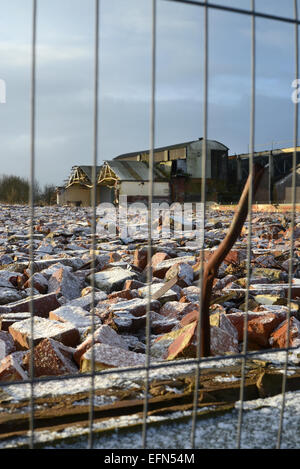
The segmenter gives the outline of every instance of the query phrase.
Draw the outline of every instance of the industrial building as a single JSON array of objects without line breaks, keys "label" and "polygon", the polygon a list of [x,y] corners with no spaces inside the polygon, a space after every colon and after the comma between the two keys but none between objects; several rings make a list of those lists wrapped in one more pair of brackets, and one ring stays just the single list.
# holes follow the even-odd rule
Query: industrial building
[{"label": "industrial building", "polygon": [[[202,166],[203,138],[196,140],[154,149],[154,164],[153,199],[157,201],[175,202],[196,201],[200,199],[202,178]],[[121,195],[127,195],[129,201],[147,201],[149,190],[149,166],[150,150],[144,150],[131,153],[122,154],[110,161],[105,161],[102,166],[97,166],[97,203],[104,202],[110,202],[117,203]],[[206,140],[206,185],[208,197],[212,200],[216,200],[227,191],[228,167],[228,147],[219,142],[212,140]],[[91,205],[92,171],[92,166],[73,166],[68,181],[64,186],[57,188],[57,203],[86,206]]]},{"label": "industrial building", "polygon": [[[93,184],[92,182],[93,178],[92,174],[93,166],[73,166],[69,178],[63,186],[57,187],[56,191],[57,195],[57,204],[62,205],[86,206],[90,206],[92,202],[92,190]],[[100,200],[100,189],[101,188],[97,187],[97,204]],[[96,179],[102,167],[102,166],[97,166],[97,170]]]},{"label": "industrial building", "polygon": [[[259,163],[265,167],[265,171],[260,185],[256,193],[254,202],[267,204],[272,203],[292,203],[292,176],[294,148],[287,148],[275,149],[253,153],[253,159],[254,163]],[[249,165],[250,153],[235,155],[229,156],[229,170],[236,189],[232,188],[232,196],[236,197],[240,190],[244,185],[249,173]],[[296,174],[296,202],[300,203],[300,186],[299,182],[300,176],[300,147],[296,147],[296,163],[297,167]]]},{"label": "industrial building", "polygon": [[[203,138],[163,147],[155,148],[153,152],[153,200],[159,202],[184,202],[201,200]],[[105,161],[101,166],[97,166],[96,179],[97,183],[96,196],[96,203],[107,202],[118,203],[121,196],[126,195],[129,203],[135,201],[147,202],[149,191],[149,169],[150,149],[118,155],[112,160]],[[239,199],[241,191],[248,176],[250,154],[228,155],[229,148],[216,140],[206,140],[206,172],[205,176],[206,194],[206,200],[221,203],[234,203]],[[294,148],[284,148],[258,152],[253,153],[253,160],[265,166],[265,172],[259,188],[256,193],[254,202],[261,203],[292,203],[292,167]],[[57,203],[79,206],[90,206],[92,201],[92,166],[73,166],[69,177],[65,185],[57,188]],[[297,146],[296,201],[300,203],[300,147]]]}]

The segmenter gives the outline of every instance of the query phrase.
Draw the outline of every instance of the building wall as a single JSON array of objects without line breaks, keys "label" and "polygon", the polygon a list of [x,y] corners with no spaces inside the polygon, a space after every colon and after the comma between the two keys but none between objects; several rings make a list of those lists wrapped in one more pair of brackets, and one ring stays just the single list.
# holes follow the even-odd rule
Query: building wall
[{"label": "building wall", "polygon": [[114,189],[104,185],[99,186],[97,188],[99,192],[99,196],[98,203],[113,203],[114,201],[114,196],[115,192]]},{"label": "building wall", "polygon": [[89,189],[85,189],[81,186],[79,184],[75,184],[67,188],[62,192],[60,194],[58,197],[58,203],[64,205],[62,204],[67,204],[84,206],[88,206],[90,205],[91,197],[91,190]]},{"label": "building wall", "polygon": [[261,179],[258,187],[255,194],[253,196],[253,203],[259,203],[266,204],[270,203],[270,198],[272,198],[271,193],[270,183],[269,176],[269,172],[268,168],[266,168]]},{"label": "building wall", "polygon": [[[120,195],[135,196],[139,196],[148,197],[149,187],[149,182],[127,181],[123,181],[120,185]],[[153,193],[154,197],[159,197],[168,198],[170,194],[169,182],[154,182]]]},{"label": "building wall", "polygon": [[[202,141],[196,141],[188,145],[187,152],[187,173],[193,178],[202,178]],[[206,171],[206,177],[211,179],[211,153],[209,148],[207,145]]]},{"label": "building wall", "polygon": [[58,188],[57,191],[56,196],[57,194],[57,204],[60,205],[64,205],[65,203],[65,188]]},{"label": "building wall", "polygon": [[[285,190],[285,198],[284,203],[292,203],[293,197],[292,188],[290,187],[286,187]],[[296,187],[295,201],[297,204],[300,203],[300,187]]]},{"label": "building wall", "polygon": [[[279,203],[292,203],[292,174],[290,174],[283,178],[275,184],[274,191],[274,200]],[[300,169],[296,169],[296,203],[300,203]]]}]

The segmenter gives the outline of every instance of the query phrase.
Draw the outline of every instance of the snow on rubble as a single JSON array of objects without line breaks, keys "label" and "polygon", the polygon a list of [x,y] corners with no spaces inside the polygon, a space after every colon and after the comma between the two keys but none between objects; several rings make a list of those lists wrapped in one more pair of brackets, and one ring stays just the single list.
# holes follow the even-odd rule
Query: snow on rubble
[{"label": "snow on rubble", "polygon": [[[127,213],[128,230],[124,234],[124,219],[121,227],[113,212],[107,209],[104,217],[97,219],[97,235],[94,252],[92,240],[92,212],[87,208],[60,206],[36,207],[34,223],[34,263],[30,266],[29,207],[15,205],[0,205],[0,379],[6,392],[14,399],[28,397],[28,384],[21,389],[12,381],[28,379],[30,371],[31,343],[35,345],[33,359],[37,376],[62,377],[69,374],[81,376],[78,388],[88,388],[91,380],[83,375],[91,369],[91,356],[95,361],[95,370],[144,366],[147,347],[146,327],[148,314],[150,322],[150,361],[159,363],[195,359],[197,352],[197,321],[200,293],[200,220],[190,223],[185,230],[175,230],[176,218],[168,231],[163,229],[159,217],[153,220],[152,258],[148,260],[147,213]],[[289,264],[291,231],[289,215],[275,210],[271,212],[253,212],[251,248],[251,272],[247,312],[246,307],[247,280],[246,275],[248,224],[246,223],[238,240],[220,267],[214,282],[210,312],[212,355],[229,363],[230,355],[238,355],[243,349],[245,318],[247,318],[247,347],[250,352],[261,352],[262,360],[269,361],[279,368],[284,366],[284,358],[276,359],[277,353],[263,354],[264,350],[279,349],[289,346],[295,349],[288,357],[292,366],[299,367],[300,342],[300,216],[296,213],[294,233],[294,252],[292,282],[289,286]],[[203,258],[206,262],[224,238],[233,216],[233,211],[209,206],[206,215]],[[136,376],[132,383],[140,382],[144,377],[143,371],[129,372],[123,379],[118,374],[96,377],[95,386],[102,387],[115,382],[130,389],[130,377]],[[59,381],[35,384],[35,393],[68,393],[69,385],[73,392],[77,385],[75,377],[63,383]],[[151,372],[155,377],[171,376],[172,366]],[[193,373],[194,366],[183,365],[181,373]],[[150,262],[152,269],[152,282],[148,284],[147,271]],[[180,336],[180,353],[174,349]],[[221,361],[206,366],[222,367]],[[226,377],[222,376],[215,382],[226,382]],[[289,343],[285,344],[289,325]],[[34,318],[29,314],[32,304]],[[149,290],[153,298],[148,302]],[[30,297],[32,284],[34,297]]]}]

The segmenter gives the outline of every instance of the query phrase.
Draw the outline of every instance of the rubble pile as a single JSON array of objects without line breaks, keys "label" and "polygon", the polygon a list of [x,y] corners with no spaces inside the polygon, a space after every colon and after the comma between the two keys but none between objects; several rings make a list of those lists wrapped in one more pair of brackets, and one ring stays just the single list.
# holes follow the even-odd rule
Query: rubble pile
[{"label": "rubble pile", "polygon": [[[151,286],[147,283],[148,263],[148,248],[147,221],[145,215],[128,215],[131,236],[124,237],[119,229],[112,235],[97,228],[96,246],[92,242],[91,213],[88,208],[55,206],[35,208],[34,233],[34,263],[30,266],[29,207],[0,205],[0,382],[28,379],[32,362],[35,376],[46,376],[90,372],[93,368],[97,370],[145,365],[147,310],[150,317],[150,351],[153,361],[195,357],[197,352],[197,322],[199,307],[200,243],[197,231],[193,225],[183,232],[171,231],[169,237],[160,236],[153,239],[151,264],[152,276]],[[248,350],[260,350],[286,347],[287,318],[290,311],[290,323],[289,346],[300,347],[300,216],[296,214],[294,233],[294,250],[290,310],[288,298],[291,233],[289,214],[281,213],[274,208],[273,212],[255,212],[252,216],[252,233],[251,276],[248,284],[246,275],[248,227],[246,222],[240,237],[222,264],[214,281],[210,310],[211,353],[215,355],[236,354],[243,349],[245,321],[247,316],[247,336]],[[233,216],[233,210],[224,211],[210,206],[206,215],[204,243],[204,263],[208,260],[225,236]],[[108,210],[106,225],[114,222]],[[247,285],[249,289],[248,303],[246,300]],[[153,226],[159,226],[158,221],[154,220]],[[35,351],[31,357],[32,343]]]}]

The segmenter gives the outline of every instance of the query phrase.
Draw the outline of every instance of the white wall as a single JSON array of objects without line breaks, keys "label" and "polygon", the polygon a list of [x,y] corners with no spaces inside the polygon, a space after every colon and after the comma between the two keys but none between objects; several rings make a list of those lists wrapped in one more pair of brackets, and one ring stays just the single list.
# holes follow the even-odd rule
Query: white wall
[{"label": "white wall", "polygon": [[[134,196],[138,195],[139,196],[148,196],[149,187],[149,183],[147,182],[127,181],[123,181],[120,185],[120,195]],[[153,195],[159,197],[168,197],[170,192],[169,182],[154,182]]]},{"label": "white wall", "polygon": [[90,205],[91,195],[91,190],[89,189],[84,189],[80,186],[78,184],[74,184],[58,194],[57,201],[58,204],[62,205],[64,204],[81,201],[82,202],[81,206],[88,206]]},{"label": "white wall", "polygon": [[[189,145],[187,151],[187,173],[191,176],[195,178],[202,178],[202,141],[196,141]],[[207,141],[206,154],[207,152],[206,163],[206,178],[211,178],[211,150],[208,142]]]}]

